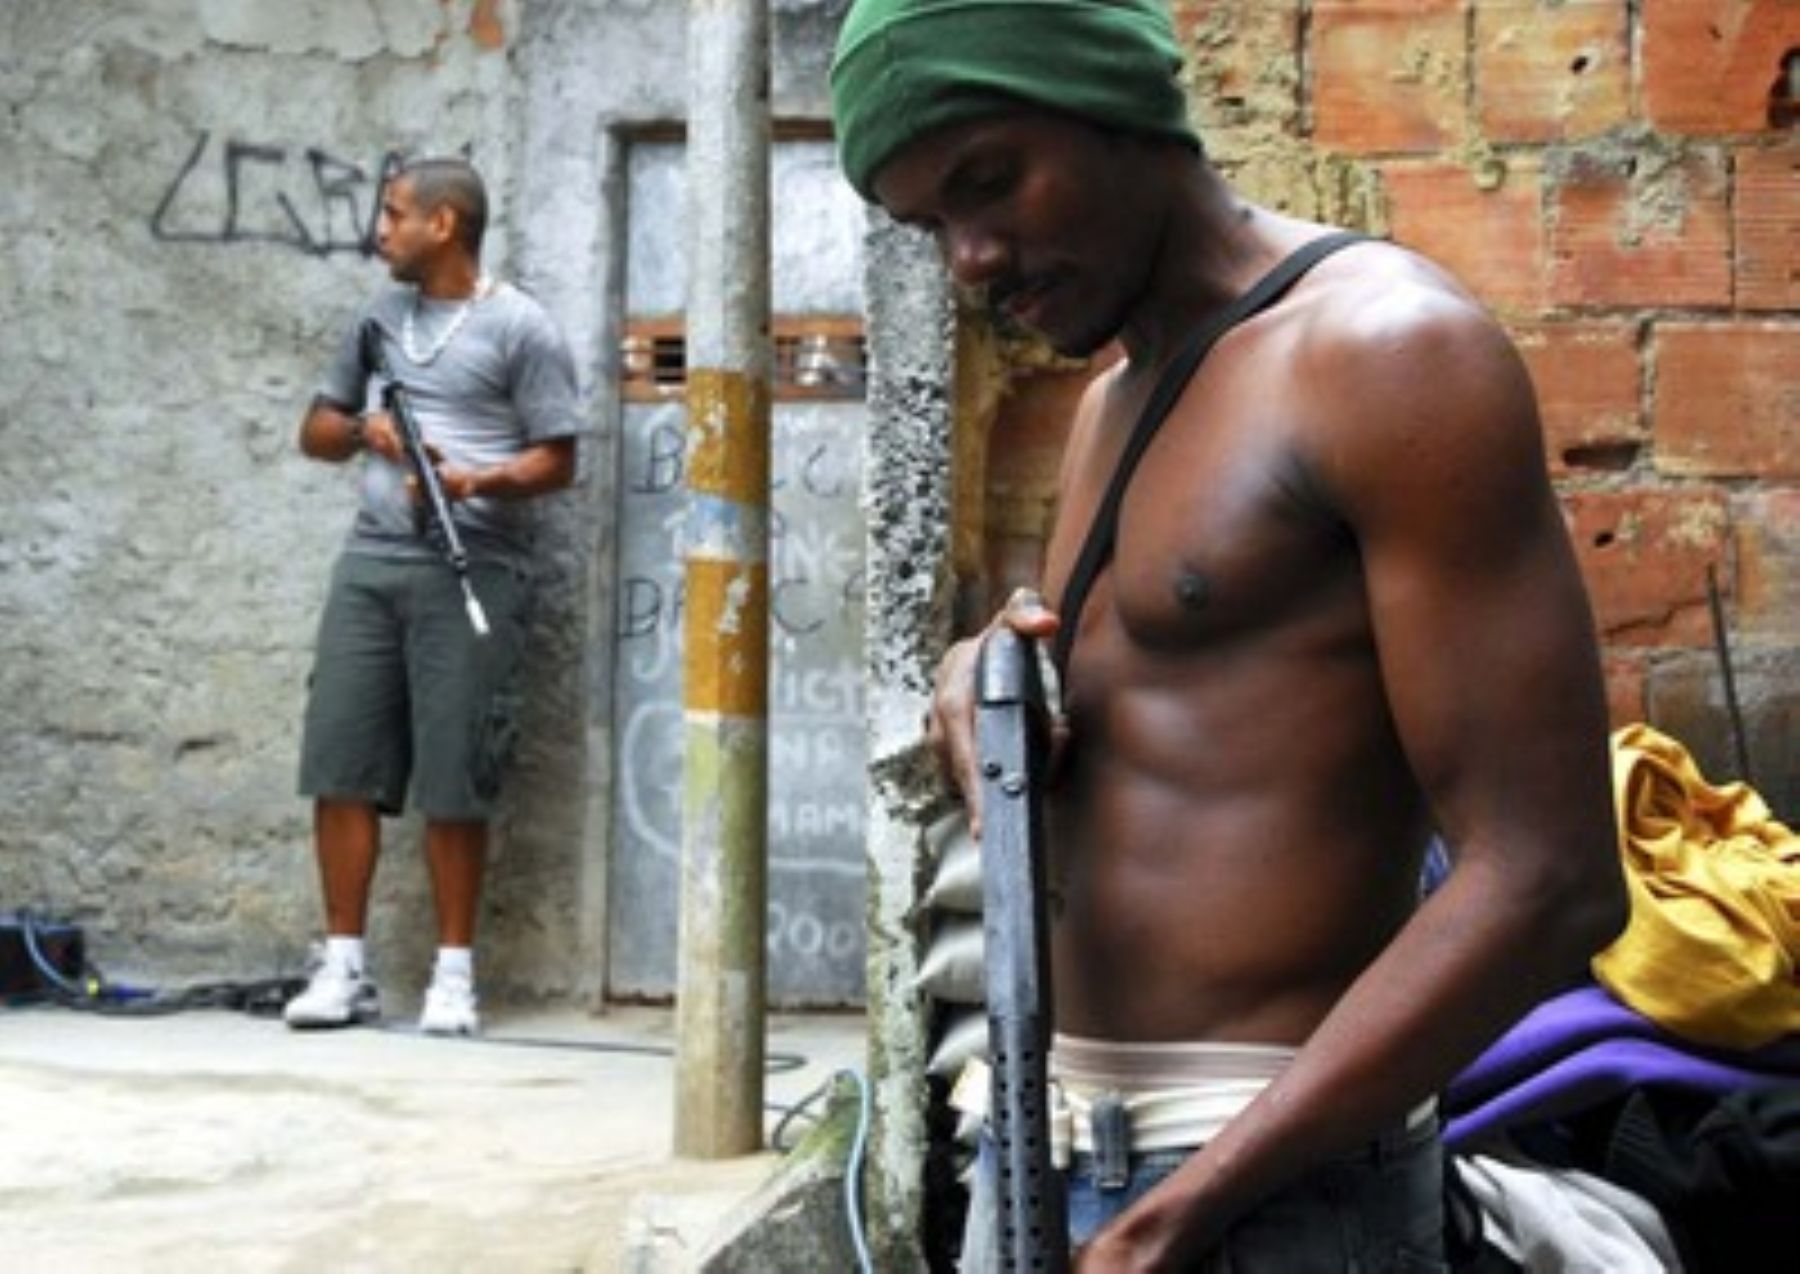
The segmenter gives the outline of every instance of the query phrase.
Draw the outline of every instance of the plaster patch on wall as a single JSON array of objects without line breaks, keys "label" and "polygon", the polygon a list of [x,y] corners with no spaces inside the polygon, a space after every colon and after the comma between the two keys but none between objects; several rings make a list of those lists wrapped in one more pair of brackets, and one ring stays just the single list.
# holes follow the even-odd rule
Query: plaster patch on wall
[{"label": "plaster patch on wall", "polygon": [[1551,148],[1545,155],[1544,172],[1547,185],[1590,184],[1612,177],[1626,185],[1625,213],[1617,225],[1616,238],[1620,247],[1633,248],[1652,238],[1680,238],[1696,195],[1695,183],[1705,178],[1697,169],[1698,152],[1646,130],[1626,130],[1570,148]]},{"label": "plaster patch on wall", "polygon": [[502,48],[506,40],[506,33],[500,14],[500,0],[476,0],[468,25],[468,31],[472,39],[483,48],[494,50]]},{"label": "plaster patch on wall", "polygon": [[[1256,6],[1247,12],[1238,6],[1222,5],[1200,16],[1188,31],[1181,81],[1206,143],[1212,147],[1214,130],[1250,129],[1264,134],[1289,131],[1299,116],[1299,58],[1293,44],[1293,13],[1282,9]],[[1241,74],[1246,63],[1256,68],[1247,78]]]},{"label": "plaster patch on wall", "polygon": [[1371,167],[1351,157],[1316,150],[1298,139],[1278,139],[1261,144],[1228,162],[1220,160],[1219,169],[1243,194],[1284,214],[1382,235],[1387,234],[1387,215],[1379,179]]},{"label": "plaster patch on wall", "polygon": [[[1729,513],[1723,504],[1691,500],[1678,506],[1676,516],[1668,525],[1667,532],[1670,544],[1710,551],[1720,546],[1730,523]],[[1639,528],[1633,527],[1634,539]]]}]

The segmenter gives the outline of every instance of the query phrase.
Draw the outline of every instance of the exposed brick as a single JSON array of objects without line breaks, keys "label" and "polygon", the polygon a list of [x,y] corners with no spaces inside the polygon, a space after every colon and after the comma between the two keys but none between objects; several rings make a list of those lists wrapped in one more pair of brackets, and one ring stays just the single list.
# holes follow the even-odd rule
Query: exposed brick
[{"label": "exposed brick", "polygon": [[1728,134],[1764,131],[1769,125],[1772,96],[1785,79],[1783,65],[1786,54],[1800,45],[1800,7],[1791,0],[1642,0],[1643,111],[1651,124],[1662,131],[1689,134]]},{"label": "exposed brick", "polygon": [[1728,306],[1732,294],[1727,174],[1721,157],[1711,152],[1674,153],[1649,144],[1610,142],[1559,153],[1545,165],[1546,201],[1549,218],[1551,301],[1567,306]]},{"label": "exposed brick", "polygon": [[[1800,829],[1800,651],[1760,654],[1732,651],[1733,678],[1753,786],[1779,821]],[[1709,783],[1720,785],[1740,779],[1734,728],[1717,653],[1694,652],[1655,661],[1648,684],[1649,720],[1660,730],[1681,742],[1689,751]]]},{"label": "exposed brick", "polygon": [[979,515],[970,514],[957,542],[969,558],[960,560],[956,631],[965,632],[986,623],[1015,587],[1040,581],[1062,452],[1080,397],[1091,380],[1116,362],[1123,352],[1114,342],[1081,365],[1063,360],[1041,363],[1042,351],[1025,351],[1023,359],[989,368],[994,381],[1005,385],[1004,394],[991,403],[991,413],[982,429],[958,430],[964,465],[978,465],[984,474]]},{"label": "exposed brick", "polygon": [[1388,225],[1394,240],[1421,252],[1454,273],[1488,305],[1502,312],[1537,314],[1545,308],[1545,244],[1541,221],[1539,176],[1534,164],[1516,160],[1496,189],[1482,189],[1469,169],[1453,163],[1392,163],[1382,170],[1388,197]]},{"label": "exposed brick", "polygon": [[990,427],[986,525],[990,534],[1046,538],[1065,441],[1083,392],[1100,368],[1089,370],[1043,371],[1015,378]]},{"label": "exposed brick", "polygon": [[1738,579],[1736,621],[1746,642],[1800,646],[1800,488],[1774,488],[1743,494],[1733,505]]},{"label": "exposed brick", "polygon": [[1735,297],[1737,308],[1751,310],[1786,310],[1800,308],[1800,145],[1792,142],[1774,149],[1744,149],[1735,156],[1735,193],[1733,208],[1736,237]]},{"label": "exposed brick", "polygon": [[1656,468],[1674,475],[1800,477],[1800,324],[1759,321],[1658,324],[1654,332],[1653,430]]},{"label": "exposed brick", "polygon": [[1243,156],[1219,166],[1239,193],[1286,215],[1378,233],[1385,229],[1380,178],[1370,161],[1320,149],[1301,139],[1290,139],[1284,144],[1252,146]]},{"label": "exposed brick", "polygon": [[1477,116],[1483,135],[1496,142],[1538,142],[1596,134],[1624,122],[1630,117],[1630,56],[1628,12],[1617,0],[1484,0],[1475,7],[1475,69]]},{"label": "exposed brick", "polygon": [[1649,659],[1642,650],[1603,650],[1602,663],[1610,727],[1615,728],[1645,720],[1647,713],[1647,680],[1649,672]]},{"label": "exposed brick", "polygon": [[1300,113],[1300,0],[1177,0],[1171,7],[1178,38],[1185,55],[1184,75],[1193,116],[1211,153],[1231,152],[1234,132],[1295,131]]},{"label": "exposed brick", "polygon": [[1513,326],[1513,336],[1531,374],[1544,427],[1547,457],[1553,477],[1562,478],[1584,473],[1616,471],[1629,468],[1649,439],[1643,416],[1637,329],[1634,324],[1593,322],[1541,322]]},{"label": "exposed brick", "polygon": [[[1711,491],[1626,490],[1570,493],[1564,496],[1575,547],[1604,641],[1620,646],[1696,646],[1709,641],[1710,624],[1706,579],[1709,564],[1722,570],[1730,519],[1723,494]],[[1721,574],[1721,587],[1729,586]]]},{"label": "exposed brick", "polygon": [[1317,0],[1313,15],[1314,87],[1314,137],[1321,144],[1354,153],[1437,150],[1460,136],[1466,121],[1467,56],[1464,0]]}]

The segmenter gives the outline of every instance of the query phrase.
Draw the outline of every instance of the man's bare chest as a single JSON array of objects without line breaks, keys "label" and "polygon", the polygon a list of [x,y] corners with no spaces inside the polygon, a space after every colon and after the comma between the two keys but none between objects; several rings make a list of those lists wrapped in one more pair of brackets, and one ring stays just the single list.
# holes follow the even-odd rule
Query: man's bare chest
[{"label": "man's bare chest", "polygon": [[[1145,453],[1118,505],[1116,532],[1109,560],[1094,582],[1077,624],[1116,627],[1127,641],[1148,648],[1199,648],[1254,636],[1272,636],[1283,626],[1328,606],[1339,607],[1355,570],[1354,544],[1318,482],[1292,426],[1273,409],[1245,406],[1224,395],[1202,419],[1187,411],[1174,416]],[[1117,460],[1104,447],[1089,447],[1089,454],[1070,467],[1046,561],[1046,591],[1060,604]]]}]

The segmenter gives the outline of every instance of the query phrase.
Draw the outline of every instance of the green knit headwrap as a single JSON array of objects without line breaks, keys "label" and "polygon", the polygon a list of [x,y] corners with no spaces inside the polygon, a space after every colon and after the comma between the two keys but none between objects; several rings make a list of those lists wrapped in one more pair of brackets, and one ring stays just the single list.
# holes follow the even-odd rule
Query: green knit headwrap
[{"label": "green knit headwrap", "polygon": [[868,200],[876,171],[899,149],[928,130],[1025,104],[1051,108],[1115,128],[1170,137],[1200,149],[1176,75],[1182,62],[1164,0],[856,0],[842,27],[830,76],[840,160],[847,179]]}]

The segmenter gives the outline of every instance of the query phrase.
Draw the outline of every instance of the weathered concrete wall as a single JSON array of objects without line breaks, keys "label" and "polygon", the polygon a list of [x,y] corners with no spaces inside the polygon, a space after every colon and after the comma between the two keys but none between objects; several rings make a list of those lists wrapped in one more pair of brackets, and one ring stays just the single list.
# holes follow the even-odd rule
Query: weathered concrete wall
[{"label": "weathered concrete wall", "polygon": [[[403,0],[377,4],[234,4],[179,0],[15,0],[2,10],[0,249],[0,324],[7,345],[0,372],[0,692],[0,906],[45,906],[81,918],[103,967],[164,978],[256,973],[294,966],[317,921],[307,808],[293,794],[298,722],[317,602],[353,507],[349,473],[304,461],[292,440],[321,364],[353,306],[382,276],[362,248],[384,155],[468,148],[499,196],[495,264],[506,270],[514,92],[507,58],[512,6]],[[421,907],[423,875],[413,854],[395,854],[381,884],[382,918]]]},{"label": "weathered concrete wall", "polygon": [[[482,943],[489,992],[594,993],[603,975],[611,610],[609,501],[616,404],[621,129],[684,114],[683,6],[662,0],[7,0],[0,13],[0,332],[0,862],[0,907],[37,906],[79,918],[107,971],[165,981],[294,969],[319,921],[307,806],[293,794],[295,753],[317,606],[354,505],[351,474],[302,459],[293,436],[322,363],[353,308],[384,276],[365,248],[386,156],[465,150],[488,176],[495,206],[487,263],[543,300],[573,343],[598,432],[586,450],[586,486],[552,501],[545,533],[547,579],[530,650],[536,673],[512,792],[502,817]],[[426,878],[410,820],[391,825],[371,923],[377,964],[402,995],[417,988],[431,941]],[[777,3],[776,102],[784,117],[823,119],[823,68],[842,3]]]}]

